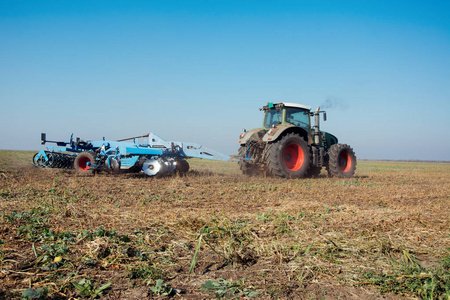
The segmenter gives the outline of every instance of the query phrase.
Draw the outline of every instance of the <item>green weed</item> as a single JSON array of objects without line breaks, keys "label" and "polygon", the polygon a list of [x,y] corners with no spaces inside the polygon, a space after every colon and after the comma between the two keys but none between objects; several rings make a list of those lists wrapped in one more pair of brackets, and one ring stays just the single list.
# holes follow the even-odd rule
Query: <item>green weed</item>
[{"label": "green weed", "polygon": [[195,267],[197,260],[198,253],[200,249],[202,241],[203,235],[203,234],[207,233],[207,228],[205,225],[201,230],[199,235],[197,239],[197,245],[195,250],[194,255],[191,261],[190,267],[188,273],[189,274],[191,274]]},{"label": "green weed", "polygon": [[150,287],[150,289],[153,293],[164,296],[169,296],[172,292],[173,290],[171,286],[167,284],[164,284],[164,280],[160,279],[159,278],[156,282],[155,286]]},{"label": "green weed", "polygon": [[268,213],[261,213],[263,214],[257,213],[256,215],[256,219],[258,220],[262,220],[260,221],[266,222],[273,218],[273,214],[271,210],[269,210]]},{"label": "green weed", "polygon": [[80,297],[93,299],[100,295],[102,295],[104,290],[105,290],[111,286],[111,282],[110,282],[99,287],[98,287],[90,281],[92,280],[87,279],[83,279],[76,283],[72,283],[74,287],[78,290],[78,294]]},{"label": "green weed", "polygon": [[226,262],[234,264],[238,263],[247,264],[253,260],[253,251],[250,246],[252,242],[251,233],[247,226],[247,222],[243,220],[232,220],[226,217],[224,220],[220,221],[213,219],[214,226],[206,227],[206,231],[203,239],[210,248],[219,255],[224,258]]},{"label": "green weed", "polygon": [[42,300],[46,299],[48,292],[48,290],[49,289],[40,287],[35,290],[36,289],[29,288],[23,291],[22,294],[22,298],[20,299],[26,300],[31,299],[35,299]]},{"label": "green weed", "polygon": [[146,264],[142,264],[132,267],[130,267],[129,270],[128,278],[133,279],[142,279],[150,281],[155,280],[162,277],[163,275],[161,271],[157,267]]},{"label": "green weed", "polygon": [[243,287],[244,283],[243,281],[230,282],[223,279],[220,277],[218,281],[206,281],[201,287],[202,291],[214,294],[217,298],[235,298],[233,299],[244,297],[253,298],[259,296],[260,294],[259,292],[252,290]]},{"label": "green weed", "polygon": [[238,220],[231,220],[227,218],[221,221],[214,218],[212,219],[213,225],[209,226],[203,226],[197,238],[197,244],[194,255],[191,261],[189,272],[191,274],[196,265],[198,253],[199,253],[202,243],[206,244],[209,248],[224,259],[226,263],[232,263],[234,266],[236,263],[247,264],[254,262],[254,251],[250,246],[252,240],[250,237],[250,232],[246,226],[246,221]]},{"label": "green weed", "polygon": [[84,230],[79,232],[78,237],[80,239],[94,239],[98,237],[110,237],[110,238],[114,237],[118,237],[118,235],[115,229],[111,230],[106,230],[103,226],[99,226],[96,230],[90,231],[92,230]]},{"label": "green weed", "polygon": [[364,276],[367,281],[379,287],[380,292],[391,292],[402,295],[406,295],[410,293],[414,294],[422,299],[450,299],[450,256],[445,257],[442,261],[441,265],[435,268],[425,268],[420,265],[415,257],[407,251],[404,251],[402,259],[398,261],[392,260],[393,273],[387,273],[365,272]]},{"label": "green weed", "polygon": [[2,214],[3,219],[11,223],[20,224],[25,224],[42,225],[44,224],[49,220],[43,217],[48,214],[48,211],[39,206],[34,208],[33,207],[30,211],[22,212],[13,211],[9,214]]}]

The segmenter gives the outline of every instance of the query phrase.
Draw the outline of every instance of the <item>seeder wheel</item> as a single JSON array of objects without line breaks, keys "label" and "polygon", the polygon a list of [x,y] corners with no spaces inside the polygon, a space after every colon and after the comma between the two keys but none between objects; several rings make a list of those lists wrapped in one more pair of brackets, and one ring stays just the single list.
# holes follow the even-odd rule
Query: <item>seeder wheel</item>
[{"label": "seeder wheel", "polygon": [[95,159],[96,161],[95,153],[94,153],[90,151],[85,151],[78,154],[74,162],[74,167],[76,171],[80,174],[89,174],[93,173],[93,168],[90,167],[94,165],[95,165]]}]

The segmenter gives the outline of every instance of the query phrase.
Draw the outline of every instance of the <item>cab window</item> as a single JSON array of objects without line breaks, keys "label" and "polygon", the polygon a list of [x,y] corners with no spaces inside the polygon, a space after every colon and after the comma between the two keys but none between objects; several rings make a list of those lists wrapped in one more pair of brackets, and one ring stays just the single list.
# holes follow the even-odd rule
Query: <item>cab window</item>
[{"label": "cab window", "polygon": [[286,122],[290,123],[297,126],[301,127],[307,130],[311,129],[310,128],[309,117],[309,112],[306,110],[299,108],[286,107]]},{"label": "cab window", "polygon": [[277,125],[281,123],[282,121],[282,110],[272,109],[265,111],[264,123],[265,124],[263,124],[265,128],[271,128],[273,124],[274,125]]}]

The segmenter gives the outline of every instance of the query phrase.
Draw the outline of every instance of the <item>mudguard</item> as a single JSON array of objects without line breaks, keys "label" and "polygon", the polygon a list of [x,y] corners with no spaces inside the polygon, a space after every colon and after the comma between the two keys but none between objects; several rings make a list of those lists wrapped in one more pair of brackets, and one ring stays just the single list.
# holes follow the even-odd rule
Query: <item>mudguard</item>
[{"label": "mudguard", "polygon": [[324,142],[325,140],[326,146],[326,147],[327,152],[329,148],[333,145],[338,143],[338,138],[332,134],[328,133],[329,132],[322,131],[323,137]]},{"label": "mudguard", "polygon": [[301,135],[308,136],[308,145],[311,145],[313,142],[310,135],[309,136],[308,132],[301,128],[297,126],[290,124],[280,124],[269,130],[264,136],[262,140],[269,143],[277,140],[282,134],[288,130],[290,132],[301,132]]},{"label": "mudguard", "polygon": [[278,125],[272,128],[264,135],[263,140],[265,142],[270,142],[274,141],[287,129],[291,127],[296,127],[296,126],[288,124],[284,125]]},{"label": "mudguard", "polygon": [[[238,140],[238,143],[242,145],[246,144],[249,139],[255,134],[256,134],[261,131],[265,129],[261,128],[256,128],[254,129],[253,129],[244,133],[245,134],[241,134]],[[259,139],[258,137],[257,139]]]}]

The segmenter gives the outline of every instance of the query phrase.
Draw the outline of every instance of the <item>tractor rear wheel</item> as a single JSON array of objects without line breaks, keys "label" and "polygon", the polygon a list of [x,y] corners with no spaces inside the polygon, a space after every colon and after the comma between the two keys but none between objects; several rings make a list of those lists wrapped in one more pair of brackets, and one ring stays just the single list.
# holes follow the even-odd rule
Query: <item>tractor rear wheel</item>
[{"label": "tractor rear wheel", "polygon": [[353,176],[355,171],[357,162],[355,154],[353,150],[349,145],[345,144],[333,144],[328,151],[329,159],[329,163],[327,168],[330,176],[345,178],[349,178]]},{"label": "tractor rear wheel", "polygon": [[278,141],[266,145],[266,149],[264,158],[268,173],[275,176],[286,178],[301,178],[306,175],[310,165],[310,153],[309,148],[305,140],[300,136],[294,133],[288,133],[280,138]]},{"label": "tractor rear wheel", "polygon": [[91,166],[95,165],[96,156],[94,152],[88,151],[84,151],[80,153],[79,153],[75,159],[74,163],[74,167],[78,174],[89,174],[93,173],[93,168],[92,170]]}]

